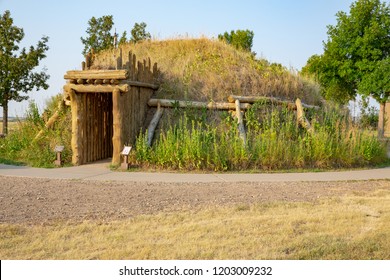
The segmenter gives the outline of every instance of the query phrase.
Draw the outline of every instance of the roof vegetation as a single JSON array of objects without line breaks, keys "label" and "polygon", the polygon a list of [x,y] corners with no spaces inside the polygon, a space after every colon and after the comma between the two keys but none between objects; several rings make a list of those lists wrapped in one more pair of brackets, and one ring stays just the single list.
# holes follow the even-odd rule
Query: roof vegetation
[{"label": "roof vegetation", "polygon": [[[317,84],[302,77],[294,70],[288,69],[280,64],[272,63],[262,58],[257,58],[250,52],[238,49],[222,40],[203,38],[194,39],[190,38],[178,38],[167,40],[146,40],[135,44],[131,43],[119,45],[124,55],[129,52],[136,54],[138,60],[150,58],[152,62],[156,62],[160,71],[159,79],[160,88],[157,93],[157,97],[189,100],[206,101],[225,101],[229,95],[248,95],[271,96],[289,100],[294,100],[299,97],[306,103],[318,105],[322,100]],[[95,54],[93,67],[99,69],[109,69],[114,67],[116,58],[121,50],[112,48]]]}]

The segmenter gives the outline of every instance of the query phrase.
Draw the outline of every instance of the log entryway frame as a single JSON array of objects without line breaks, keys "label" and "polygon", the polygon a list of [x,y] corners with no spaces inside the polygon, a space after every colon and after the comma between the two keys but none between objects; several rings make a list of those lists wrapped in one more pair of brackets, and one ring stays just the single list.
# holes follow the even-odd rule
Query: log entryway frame
[{"label": "log entryway frame", "polygon": [[139,62],[134,54],[129,53],[127,61],[122,64],[122,54],[117,59],[117,70],[93,70],[88,60],[83,64],[83,70],[69,71],[63,76],[68,81],[64,88],[64,92],[66,104],[71,106],[72,116],[72,138],[71,142],[72,154],[72,163],[76,166],[111,157],[113,165],[119,165],[121,160],[120,155],[124,145],[130,145],[134,143],[144,122],[148,107],[147,103],[158,86],[154,83],[158,71],[156,62],[152,67],[150,59]]}]

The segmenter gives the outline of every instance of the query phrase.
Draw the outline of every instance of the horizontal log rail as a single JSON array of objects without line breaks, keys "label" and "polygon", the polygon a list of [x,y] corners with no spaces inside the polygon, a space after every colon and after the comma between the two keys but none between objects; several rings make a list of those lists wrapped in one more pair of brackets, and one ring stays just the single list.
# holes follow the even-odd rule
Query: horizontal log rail
[{"label": "horizontal log rail", "polygon": [[[272,104],[283,105],[287,106],[292,109],[296,110],[297,108],[296,104],[292,101],[282,100],[278,98],[273,97],[261,96],[239,96],[231,95],[227,98],[230,103],[234,103],[237,99],[238,100],[242,103],[247,103],[252,104],[258,102],[264,102]],[[303,108],[312,109],[319,109],[319,106],[304,104],[306,103],[301,103]]]},{"label": "horizontal log rail", "polygon": [[68,72],[64,75],[64,79],[68,80],[89,79],[110,79],[121,80],[125,80],[129,78],[129,72],[126,70],[73,70],[71,71],[66,71]]},{"label": "horizontal log rail", "polygon": [[[148,103],[149,107],[157,107],[159,102],[162,108],[163,107],[168,107],[172,108],[176,107],[183,108],[189,107],[190,108],[200,108],[198,109],[204,108],[218,110],[236,110],[236,106],[234,103],[222,102],[208,102],[190,101],[186,101],[166,99],[150,99]],[[245,110],[250,108],[251,104],[245,103],[240,105],[241,110]]]},{"label": "horizontal log rail", "polygon": [[112,85],[97,85],[71,84],[67,84],[64,86],[64,90],[67,91],[74,90],[75,92],[84,93],[112,93],[115,89],[119,89],[120,92],[127,92],[130,90],[130,86],[128,84]]},{"label": "horizontal log rail", "polygon": [[149,83],[142,82],[136,81],[126,81],[126,85],[127,84],[131,86],[139,87],[150,88],[154,90],[156,90],[160,87],[158,85]]}]

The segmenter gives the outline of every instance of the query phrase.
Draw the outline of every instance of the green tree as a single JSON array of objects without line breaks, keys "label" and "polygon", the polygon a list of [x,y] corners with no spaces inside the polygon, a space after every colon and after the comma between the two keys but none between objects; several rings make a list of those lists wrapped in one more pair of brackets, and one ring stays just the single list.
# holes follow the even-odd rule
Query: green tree
[{"label": "green tree", "polygon": [[119,41],[119,45],[125,44],[127,41],[127,33],[125,30],[122,34],[122,35]]},{"label": "green tree", "polygon": [[149,32],[146,32],[146,30],[147,24],[144,22],[140,22],[142,23],[136,23],[131,31],[131,37],[130,42],[135,43],[145,40],[151,39],[151,36]]},{"label": "green tree", "polygon": [[103,50],[108,49],[114,46],[114,35],[111,34],[111,30],[114,24],[112,15],[107,16],[103,16],[99,18],[92,17],[88,22],[89,27],[86,32],[88,34],[85,38],[81,37],[81,40],[84,46],[82,53],[84,56],[93,50],[96,54],[97,53]]},{"label": "green tree", "polygon": [[[334,100],[343,103],[355,98],[358,93],[364,97],[370,96],[380,103],[383,108],[385,102],[389,99],[390,91],[390,70],[389,66],[390,52],[390,5],[377,0],[358,0],[351,5],[349,14],[341,11],[336,14],[337,22],[336,26],[328,25],[328,40],[324,44],[324,52],[321,56],[316,55],[311,57],[308,61],[307,65],[302,69],[302,73],[310,73],[315,75],[322,87],[323,94],[325,98]],[[380,135],[383,131],[383,121],[379,120],[378,129]],[[380,118],[384,117],[383,112]]]},{"label": "green tree", "polygon": [[220,40],[224,40],[225,41],[229,44],[233,45],[235,48],[245,50],[249,52],[251,52],[252,46],[253,46],[253,42],[254,32],[249,30],[239,30],[233,31],[233,29],[230,33],[226,32],[223,34],[219,34],[218,37]]},{"label": "green tree", "polygon": [[40,61],[46,57],[46,51],[49,49],[47,45],[48,37],[43,37],[38,42],[36,47],[30,46],[28,51],[24,48],[19,51],[19,44],[24,37],[24,33],[23,29],[13,25],[13,20],[9,11],[5,11],[0,17],[0,104],[3,109],[3,128],[2,133],[7,135],[8,129],[8,103],[12,100],[18,102],[28,99],[28,96],[21,95],[21,93],[26,93],[34,89],[38,90],[42,88],[47,90],[48,86],[46,82],[49,78],[45,69],[39,72],[32,71],[38,66]]}]

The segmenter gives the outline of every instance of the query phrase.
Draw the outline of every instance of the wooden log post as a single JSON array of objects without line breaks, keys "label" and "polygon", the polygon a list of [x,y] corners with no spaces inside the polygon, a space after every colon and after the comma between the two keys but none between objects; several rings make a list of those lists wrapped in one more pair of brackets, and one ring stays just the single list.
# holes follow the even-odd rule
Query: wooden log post
[{"label": "wooden log post", "polygon": [[35,137],[33,141],[35,141],[41,137],[46,129],[50,129],[54,124],[58,118],[59,116],[59,111],[57,110],[49,119],[46,123],[45,126],[45,128],[41,129],[37,135]]},{"label": "wooden log post", "polygon": [[[390,139],[390,99],[389,101],[385,103],[385,105],[383,109],[384,112],[383,113],[384,133],[384,137],[388,138],[389,141]],[[390,144],[389,142],[388,144]],[[390,149],[390,146],[389,147]]]},{"label": "wooden log post", "polygon": [[84,163],[84,159],[82,154],[83,148],[82,142],[83,126],[82,128],[83,120],[83,114],[81,100],[82,102],[81,96],[74,91],[70,89],[69,93],[71,100],[72,125],[72,138],[71,142],[72,154],[72,163],[75,165],[79,165]]},{"label": "wooden log post", "polygon": [[243,118],[241,110],[241,105],[239,100],[238,99],[235,101],[236,111],[236,115],[238,123],[238,126],[240,137],[242,140],[244,144],[245,147],[246,145],[247,140],[246,138],[246,134],[245,127],[243,122]]},{"label": "wooden log post", "polygon": [[157,110],[152,119],[148,127],[148,135],[147,144],[150,148],[151,147],[154,135],[155,130],[163,113],[164,109],[162,108],[161,107],[160,103],[158,103]]},{"label": "wooden log post", "polygon": [[40,138],[46,129],[51,129],[57,120],[60,115],[60,113],[64,108],[65,102],[62,100],[60,100],[57,107],[59,108],[55,111],[55,112],[49,119],[45,124],[45,128],[41,129],[39,133],[36,136],[33,141],[34,141]]},{"label": "wooden log post", "polygon": [[297,98],[295,103],[297,108],[297,120],[298,124],[302,126],[304,128],[309,132],[312,133],[313,131],[313,129],[309,121],[306,119],[302,104],[300,99],[298,98]]},{"label": "wooden log post", "polygon": [[114,89],[112,94],[113,104],[113,136],[112,141],[113,147],[112,164],[115,165],[120,165],[121,161],[120,155],[124,144],[122,132],[123,128],[123,124],[122,119],[124,114],[123,113],[125,112],[122,112],[123,104],[120,91],[117,87],[116,89]]},{"label": "wooden log post", "polygon": [[380,139],[384,138],[385,126],[386,107],[386,103],[380,103],[380,107],[378,119],[378,128],[377,130],[378,134],[378,138]]}]

